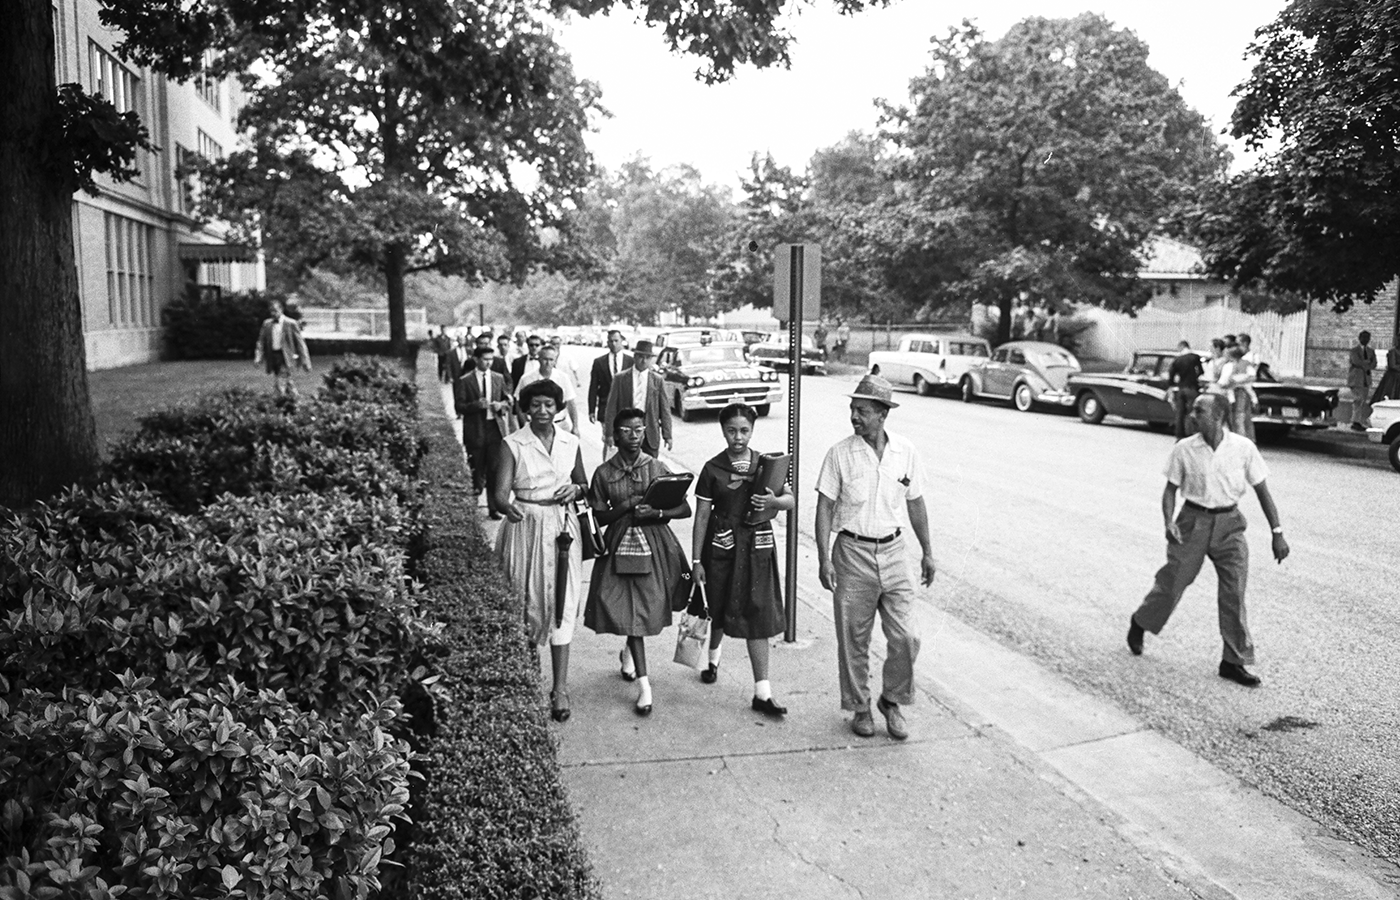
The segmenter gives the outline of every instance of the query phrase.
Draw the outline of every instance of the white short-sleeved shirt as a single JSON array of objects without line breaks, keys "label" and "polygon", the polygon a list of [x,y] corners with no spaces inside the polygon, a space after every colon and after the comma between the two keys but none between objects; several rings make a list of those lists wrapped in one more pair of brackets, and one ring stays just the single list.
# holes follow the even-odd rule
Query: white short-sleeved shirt
[{"label": "white short-sleeved shirt", "polygon": [[535,501],[551,499],[556,490],[570,482],[579,446],[579,438],[572,434],[556,428],[551,451],[546,451],[544,445],[528,426],[515,431],[505,437],[504,443],[515,459],[515,476],[512,488],[517,497],[523,500]]},{"label": "white short-sleeved shirt", "polygon": [[[576,400],[577,392],[572,379],[565,373],[556,367],[548,379],[559,385],[563,396],[563,403],[554,420],[556,427],[561,427],[567,431],[572,432],[572,423],[565,408],[569,402]],[[516,390],[517,397],[525,387],[543,378],[537,370],[523,375],[520,383]]]},{"label": "white short-sleeved shirt", "polygon": [[1200,433],[1177,442],[1170,454],[1163,473],[1168,481],[1178,487],[1184,499],[1208,508],[1218,508],[1236,505],[1249,489],[1266,480],[1268,471],[1262,456],[1253,441],[1226,430],[1219,445],[1213,450]]},{"label": "white short-sleeved shirt", "polygon": [[922,498],[922,462],[914,444],[886,431],[888,441],[882,458],[876,456],[874,449],[860,436],[853,435],[837,443],[828,451],[822,465],[817,485],[818,492],[835,502],[833,530],[849,530],[861,536],[879,538],[892,534],[906,522],[907,502]]}]

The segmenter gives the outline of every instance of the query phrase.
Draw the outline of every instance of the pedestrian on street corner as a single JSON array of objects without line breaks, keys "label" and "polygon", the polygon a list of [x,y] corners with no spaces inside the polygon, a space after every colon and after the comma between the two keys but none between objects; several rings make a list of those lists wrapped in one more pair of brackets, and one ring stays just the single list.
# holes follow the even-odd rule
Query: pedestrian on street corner
[{"label": "pedestrian on street corner", "polygon": [[296,396],[298,392],[292,375],[293,369],[300,368],[310,372],[312,367],[310,355],[297,320],[286,315],[284,302],[275,299],[270,302],[270,316],[262,324],[254,352],[255,364],[265,364],[265,371],[274,376],[274,390],[277,395]]},{"label": "pedestrian on street corner", "polygon": [[838,320],[838,324],[833,351],[838,360],[844,361],[847,354],[851,331],[849,325],[843,320]]},{"label": "pedestrian on street corner", "polygon": [[[633,368],[624,371],[612,380],[603,419],[605,425],[612,422],[620,409],[630,407],[644,410],[646,417],[646,435],[641,448],[647,455],[657,457],[662,444],[669,452],[673,441],[671,412],[665,396],[665,385],[662,376],[651,368],[655,355],[653,344],[647,340],[638,340],[633,350]],[[604,457],[608,455],[613,445],[611,430],[605,428]]]},{"label": "pedestrian on street corner", "polygon": [[915,700],[914,667],[921,643],[912,619],[916,587],[909,570],[900,512],[905,512],[922,549],[921,584],[931,585],[936,572],[922,491],[922,461],[914,444],[885,430],[889,411],[897,407],[890,382],[876,375],[866,375],[851,395],[850,418],[854,434],[834,445],[826,455],[819,474],[815,532],[821,584],[833,593],[842,709],[856,713],[849,725],[859,737],[874,736],[869,687],[869,644],[877,612],[888,645],[877,708],[883,714],[890,737],[900,740],[909,737],[902,708]]},{"label": "pedestrian on street corner", "polygon": [[1352,394],[1351,427],[1352,431],[1365,431],[1370,417],[1370,408],[1369,399],[1371,395],[1372,373],[1378,362],[1374,349],[1369,346],[1371,335],[1369,331],[1363,330],[1358,335],[1358,343],[1352,347],[1349,356],[1349,367],[1347,384]]},{"label": "pedestrian on street corner", "polygon": [[1173,390],[1172,398],[1175,415],[1174,433],[1177,441],[1189,436],[1189,411],[1199,393],[1201,379],[1205,372],[1200,356],[1192,351],[1188,342],[1183,340],[1178,343],[1177,355],[1169,367],[1168,376],[1168,384]]},{"label": "pedestrian on street corner", "polygon": [[769,675],[770,639],[784,632],[785,622],[776,540],[770,520],[751,524],[746,520],[751,513],[794,510],[797,501],[785,483],[776,494],[771,487],[759,488],[760,455],[749,447],[758,415],[752,405],[733,402],[721,411],[719,421],[727,447],[703,465],[696,483],[696,514],[692,535],[693,579],[705,587],[711,624],[708,666],[699,676],[704,684],[716,683],[725,634],[745,640],[755,687],[750,708],[775,719],[785,716],[788,710],[774,699]]},{"label": "pedestrian on street corner", "polygon": [[[1230,405],[1223,395],[1206,393],[1196,399],[1191,410],[1199,432],[1174,444],[1164,471],[1166,482],[1161,501],[1167,541],[1167,561],[1156,574],[1153,586],[1131,618],[1126,642],[1134,655],[1142,654],[1144,633],[1159,634],[1207,558],[1214,564],[1218,581],[1217,606],[1223,646],[1218,676],[1248,687],[1257,687],[1262,680],[1245,668],[1255,662],[1254,646],[1248,629],[1244,602],[1248,570],[1248,548],[1245,518],[1237,503],[1252,486],[1272,530],[1272,554],[1280,564],[1290,553],[1266,479],[1269,472],[1254,442],[1227,429]],[[1184,502],[1178,513],[1176,500],[1179,492]]]}]

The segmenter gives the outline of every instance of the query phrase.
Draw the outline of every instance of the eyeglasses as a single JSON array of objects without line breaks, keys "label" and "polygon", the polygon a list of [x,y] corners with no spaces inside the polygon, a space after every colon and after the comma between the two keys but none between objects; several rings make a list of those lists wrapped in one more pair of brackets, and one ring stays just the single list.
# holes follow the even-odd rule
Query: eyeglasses
[{"label": "eyeglasses", "polygon": [[619,427],[617,430],[621,433],[632,435],[644,435],[646,430],[645,426],[638,426],[634,427]]}]

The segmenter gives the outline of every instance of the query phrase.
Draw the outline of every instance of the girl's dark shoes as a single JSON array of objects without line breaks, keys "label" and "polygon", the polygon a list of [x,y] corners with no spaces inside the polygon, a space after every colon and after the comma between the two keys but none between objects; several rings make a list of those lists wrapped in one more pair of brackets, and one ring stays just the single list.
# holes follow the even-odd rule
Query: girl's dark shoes
[{"label": "girl's dark shoes", "polygon": [[752,700],[751,706],[754,711],[759,712],[772,717],[779,718],[784,717],[788,711],[786,707],[780,706],[771,698],[761,699],[755,696]]},{"label": "girl's dark shoes", "polygon": [[628,664],[631,662],[628,649],[625,647],[619,652],[620,674],[623,680],[629,682],[635,681],[637,677],[635,669],[629,669]]},{"label": "girl's dark shoes", "polygon": [[711,663],[705,670],[700,673],[700,678],[703,683],[712,684],[717,681],[717,673],[718,667],[717,663]]},{"label": "girl's dark shoes", "polygon": [[550,695],[551,703],[551,717],[556,722],[562,723],[567,721],[571,715],[571,711],[569,707],[569,698],[566,691],[551,691]]}]

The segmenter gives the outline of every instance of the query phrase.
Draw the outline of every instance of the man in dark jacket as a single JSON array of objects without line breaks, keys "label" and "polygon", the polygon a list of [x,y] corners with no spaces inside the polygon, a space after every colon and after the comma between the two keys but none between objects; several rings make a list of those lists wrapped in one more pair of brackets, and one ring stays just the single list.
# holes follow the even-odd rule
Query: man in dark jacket
[{"label": "man in dark jacket", "polygon": [[311,371],[310,354],[302,335],[299,323],[286,315],[283,303],[274,299],[270,305],[271,316],[263,322],[255,349],[255,364],[265,364],[267,373],[274,375],[274,388],[277,395],[296,396],[297,390],[291,373],[296,367]]},{"label": "man in dark jacket", "polygon": [[1187,341],[1183,340],[1178,343],[1178,354],[1170,366],[1168,373],[1168,385],[1175,389],[1173,404],[1175,413],[1175,421],[1174,430],[1176,439],[1180,440],[1195,432],[1189,421],[1189,413],[1200,389],[1200,381],[1204,374],[1204,368],[1200,357],[1191,350]]},{"label": "man in dark jacket", "polygon": [[538,370],[539,366],[538,359],[538,353],[543,341],[538,335],[532,334],[526,339],[527,354],[518,357],[511,362],[510,373],[511,384],[519,385],[525,374]]},{"label": "man in dark jacket", "polygon": [[[615,377],[633,366],[632,356],[624,352],[625,341],[620,331],[610,330],[607,336],[608,352],[596,358],[592,365],[588,390],[587,405],[590,422],[596,423],[603,420],[612,383]],[[605,442],[611,435],[610,423],[603,421],[603,429]]]},{"label": "man in dark jacket", "polygon": [[491,519],[500,519],[502,514],[496,506],[495,493],[492,487],[504,435],[513,429],[511,418],[512,401],[503,376],[490,369],[495,354],[494,347],[477,347],[473,352],[474,366],[454,382],[454,404],[456,412],[462,417],[462,439],[471,467],[474,493],[486,492]]}]

